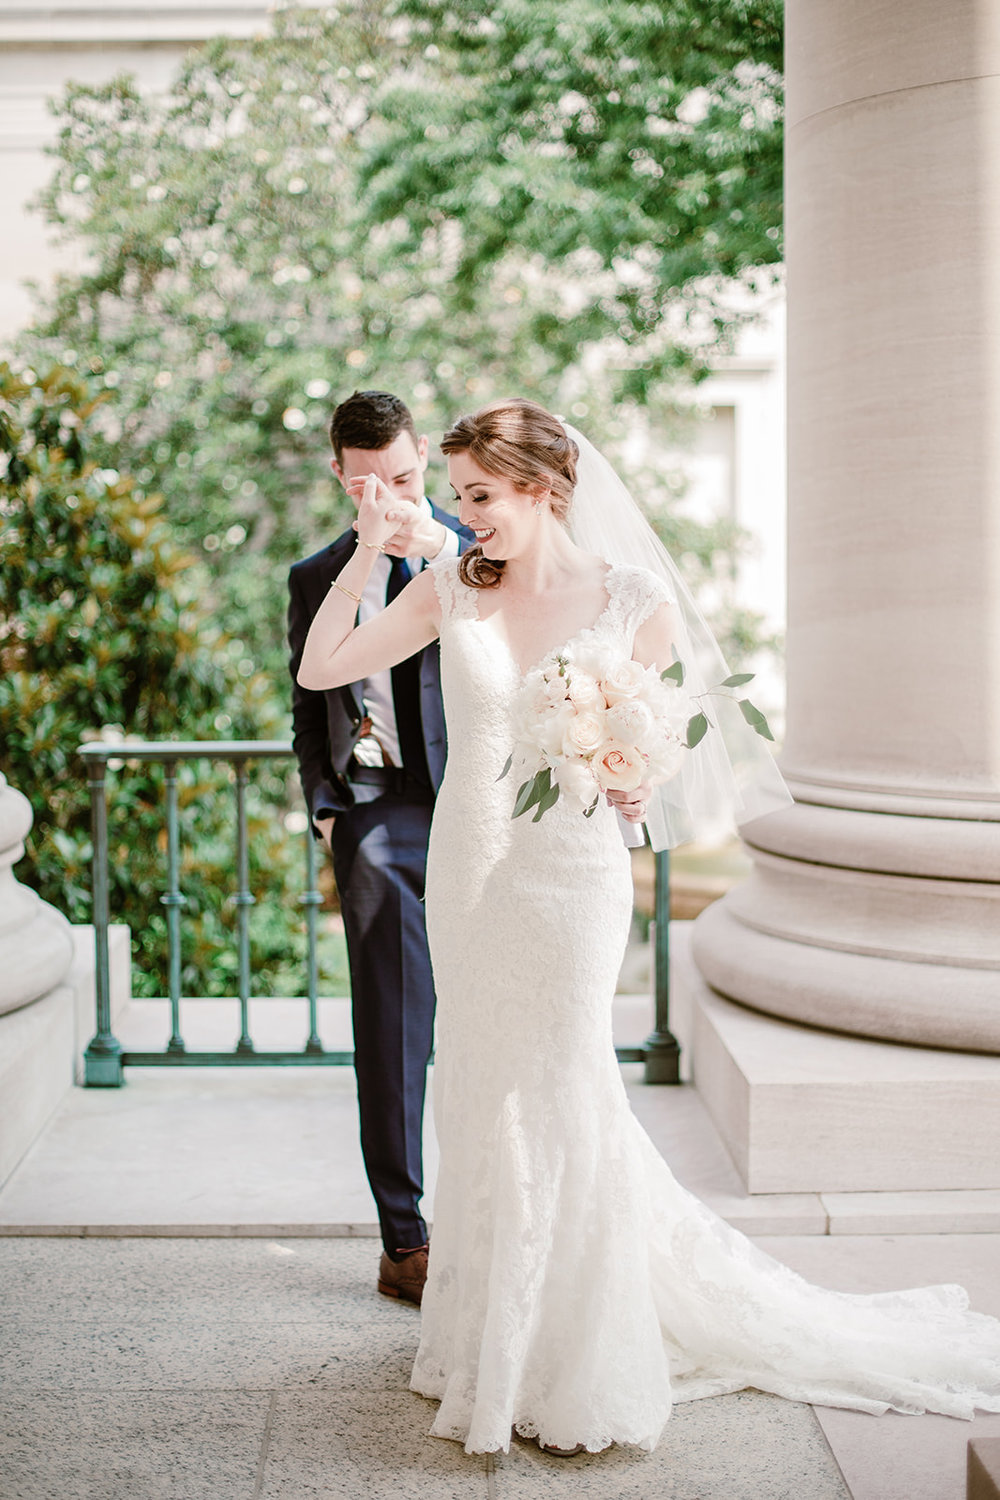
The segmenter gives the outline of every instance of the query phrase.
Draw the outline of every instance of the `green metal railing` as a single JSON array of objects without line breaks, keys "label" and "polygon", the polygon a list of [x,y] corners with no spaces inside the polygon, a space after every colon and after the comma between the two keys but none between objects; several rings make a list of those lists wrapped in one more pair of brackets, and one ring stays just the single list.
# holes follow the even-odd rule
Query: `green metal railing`
[{"label": "green metal railing", "polygon": [[[96,1032],[85,1052],[85,1082],[87,1086],[121,1087],[126,1066],[303,1065],[350,1065],[354,1052],[326,1050],[318,1033],[317,909],[323,900],[317,886],[316,842],[309,827],[305,830],[305,889],[299,900],[306,910],[308,1036],[301,1050],[257,1051],[249,1032],[251,977],[249,917],[255,898],[250,888],[246,793],[251,762],[292,758],[292,744],[280,741],[167,741],[118,743],[88,742],[80,746],[90,786],[92,833],[92,889],[96,958]],[[107,774],[110,762],[127,760],[163,764],[167,834],[166,890],[161,898],[167,914],[168,976],[171,1034],[165,1050],[154,1052],[126,1050],[112,1032],[110,999]],[[237,913],[238,994],[241,1036],[230,1051],[189,1050],[181,1031],[181,914],[186,902],[180,886],[180,834],[178,796],[178,767],[181,762],[203,759],[230,764],[234,773],[236,825],[234,903]],[[646,1083],[679,1083],[679,1047],[669,1028],[669,856],[664,852],[656,855],[655,934],[655,1029],[641,1047],[616,1049],[620,1062],[644,1062]]]}]

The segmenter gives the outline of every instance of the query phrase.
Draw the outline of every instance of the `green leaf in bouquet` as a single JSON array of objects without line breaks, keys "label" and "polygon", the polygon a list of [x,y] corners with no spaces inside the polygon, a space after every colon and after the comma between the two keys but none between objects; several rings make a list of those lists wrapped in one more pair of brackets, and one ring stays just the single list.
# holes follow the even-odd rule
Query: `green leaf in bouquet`
[{"label": "green leaf in bouquet", "polygon": [[513,755],[511,753],[508,757],[503,769],[500,774],[496,779],[498,782],[504,779],[510,771],[512,766]]},{"label": "green leaf in bouquet", "polygon": [[549,792],[551,785],[551,771],[547,765],[535,775],[530,781],[523,784],[518,793],[512,814],[512,819],[520,816],[527,811]]},{"label": "green leaf in bouquet", "polygon": [[548,790],[544,792],[539,801],[537,810],[532,821],[537,823],[544,813],[557,802],[560,794],[560,789],[558,783],[550,786]]},{"label": "green leaf in bouquet", "polygon": [[600,794],[598,793],[588,808],[584,809],[584,816],[588,818],[592,817],[596,811],[600,800]]},{"label": "green leaf in bouquet", "polygon": [[522,784],[518,791],[511,817],[515,818],[521,815],[529,806],[533,804],[537,778],[532,778],[531,780]]},{"label": "green leaf in bouquet", "polygon": [[735,687],[744,685],[754,679],[755,673],[737,673],[726,678],[720,685],[723,687]]},{"label": "green leaf in bouquet", "polygon": [[678,659],[667,669],[660,674],[663,681],[670,680],[674,682],[677,686],[682,686],[684,681],[685,673],[683,662]]},{"label": "green leaf in bouquet", "polygon": [[773,741],[774,737],[769,728],[765,715],[751,703],[749,699],[738,700],[740,709],[746,722],[759,734],[766,739]]},{"label": "green leaf in bouquet", "polygon": [[686,743],[687,748],[695,748],[705,736],[709,727],[709,721],[704,713],[699,712],[688,721]]}]

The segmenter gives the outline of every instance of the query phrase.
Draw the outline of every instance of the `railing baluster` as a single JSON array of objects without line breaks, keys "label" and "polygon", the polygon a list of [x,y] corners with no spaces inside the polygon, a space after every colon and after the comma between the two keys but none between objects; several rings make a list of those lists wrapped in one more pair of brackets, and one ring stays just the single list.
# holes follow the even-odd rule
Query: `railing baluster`
[{"label": "railing baluster", "polygon": [[171,1035],[166,1051],[172,1054],[183,1053],[186,1049],[180,1029],[181,961],[180,910],[187,902],[179,888],[179,821],[177,761],[166,761],[164,767],[168,842],[167,857],[167,892],[160,898],[167,911],[168,957],[168,985],[171,1013]]},{"label": "railing baluster", "polygon": [[105,762],[94,760],[87,763],[91,803],[93,916],[95,937],[96,1032],[85,1052],[85,1083],[89,1086],[118,1087],[124,1083],[121,1046],[111,1030],[110,991],[110,972],[108,942],[109,914],[107,814],[105,791]]},{"label": "railing baluster", "polygon": [[654,900],[655,926],[654,969],[655,1015],[654,1030],[643,1045],[646,1084],[680,1084],[680,1047],[669,1026],[669,924],[670,920],[669,853],[662,850],[655,855],[655,896]]},{"label": "railing baluster", "polygon": [[253,1053],[254,1045],[249,1033],[250,961],[249,930],[249,909],[256,901],[249,888],[249,866],[246,806],[246,791],[248,779],[247,764],[244,759],[234,762],[236,782],[237,816],[237,869],[238,889],[234,900],[237,908],[238,928],[239,1001],[240,1005],[241,1034],[236,1049],[237,1054]]},{"label": "railing baluster", "polygon": [[[124,1065],[220,1065],[237,1061],[255,1065],[298,1064],[351,1065],[352,1051],[325,1051],[318,1031],[318,909],[323,900],[317,887],[317,850],[310,826],[306,831],[306,890],[299,900],[306,909],[309,1036],[303,1049],[257,1052],[249,1032],[249,1004],[251,988],[249,911],[256,901],[250,889],[247,813],[248,761],[292,758],[292,744],[276,741],[129,741],[127,758],[164,765],[167,815],[167,891],[160,899],[167,909],[169,998],[171,1010],[171,1038],[164,1052],[125,1051],[112,1032],[110,1007],[108,834],[105,782],[107,764],[123,754],[123,747],[89,741],[79,747],[90,785],[93,847],[92,875],[95,942],[96,1032],[86,1050],[84,1078],[87,1085],[120,1086],[124,1081]],[[237,888],[232,900],[237,909],[240,1035],[236,1048],[226,1052],[188,1050],[180,1031],[181,974],[181,909],[188,903],[180,889],[178,764],[195,758],[228,762],[234,770],[237,810],[236,862]],[[669,855],[656,855],[655,910],[655,1029],[640,1048],[617,1048],[622,1061],[644,1061],[647,1083],[679,1083],[680,1048],[669,1027]]]},{"label": "railing baluster", "polygon": [[306,873],[307,889],[299,900],[306,910],[307,946],[307,986],[309,1017],[309,1035],[305,1048],[307,1054],[322,1054],[324,1049],[318,1031],[318,1013],[317,910],[323,898],[317,887],[316,841],[310,819],[306,829]]}]

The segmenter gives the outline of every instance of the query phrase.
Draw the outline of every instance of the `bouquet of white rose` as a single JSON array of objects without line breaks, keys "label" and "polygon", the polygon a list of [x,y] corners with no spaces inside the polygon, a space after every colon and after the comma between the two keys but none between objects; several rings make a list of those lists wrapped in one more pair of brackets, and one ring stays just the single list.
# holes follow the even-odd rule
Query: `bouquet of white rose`
[{"label": "bouquet of white rose", "polygon": [[[708,694],[690,696],[684,689],[684,665],[678,660],[662,673],[599,645],[575,645],[534,668],[526,678],[514,704],[515,746],[498,780],[512,772],[524,778],[515,799],[513,818],[535,808],[535,822],[561,797],[588,817],[594,814],[602,794],[612,790],[633,791],[645,781],[662,782],[679,772],[684,754],[697,746],[711,725],[698,700]],[[744,698],[737,700],[746,721],[763,736],[772,738],[764,715]],[[752,673],[729,676],[718,688],[730,690],[751,681]]]}]

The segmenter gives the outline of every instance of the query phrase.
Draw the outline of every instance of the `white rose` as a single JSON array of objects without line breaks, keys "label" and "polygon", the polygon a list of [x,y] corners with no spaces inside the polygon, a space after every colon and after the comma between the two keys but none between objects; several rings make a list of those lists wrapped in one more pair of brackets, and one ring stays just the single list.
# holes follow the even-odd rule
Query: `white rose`
[{"label": "white rose", "polygon": [[528,701],[520,703],[513,717],[513,727],[517,741],[535,746],[536,754],[541,742],[545,725],[551,709],[548,705]]},{"label": "white rose", "polygon": [[603,677],[613,664],[621,659],[621,647],[610,647],[607,643],[585,637],[573,643],[567,650],[566,658],[569,669],[584,673],[598,681]]},{"label": "white rose", "polygon": [[579,711],[591,711],[603,708],[605,701],[597,680],[593,675],[573,666],[569,671],[568,684],[568,695]]},{"label": "white rose", "polygon": [[640,663],[632,660],[624,660],[611,665],[604,674],[601,681],[601,687],[609,708],[627,699],[635,698],[642,688],[646,670]]},{"label": "white rose", "polygon": [[567,695],[567,685],[565,679],[556,672],[545,675],[543,685],[542,694],[546,702],[550,704],[558,704],[564,701]]},{"label": "white rose", "polygon": [[582,811],[591,806],[599,790],[591,769],[577,761],[569,761],[559,766],[555,775],[561,794],[573,810]]},{"label": "white rose", "polygon": [[605,716],[606,732],[611,738],[624,741],[648,751],[657,734],[657,721],[651,708],[640,699],[626,699],[609,708]]},{"label": "white rose", "polygon": [[634,791],[643,781],[647,774],[647,759],[630,745],[614,740],[608,740],[599,750],[591,763],[591,769],[602,790]]},{"label": "white rose", "polygon": [[553,765],[564,757],[563,745],[566,733],[570,724],[576,716],[574,708],[567,700],[560,705],[555,705],[549,708],[544,720],[539,721],[537,728],[537,741],[546,759]]},{"label": "white rose", "polygon": [[592,712],[579,712],[567,723],[562,742],[563,753],[569,757],[586,759],[593,755],[607,738],[608,733],[604,726],[602,715]]},{"label": "white rose", "polygon": [[525,678],[519,694],[519,702],[524,705],[530,704],[539,707],[562,701],[566,695],[565,682],[559,675],[557,669],[534,668]]},{"label": "white rose", "polygon": [[686,734],[686,724],[696,710],[694,703],[689,694],[682,688],[668,681],[659,683],[653,705],[658,721],[677,733]]},{"label": "white rose", "polygon": [[650,757],[648,768],[649,778],[655,782],[662,782],[670,779],[682,769],[684,758],[687,753],[685,740],[672,735],[665,735],[659,738],[656,748]]}]

